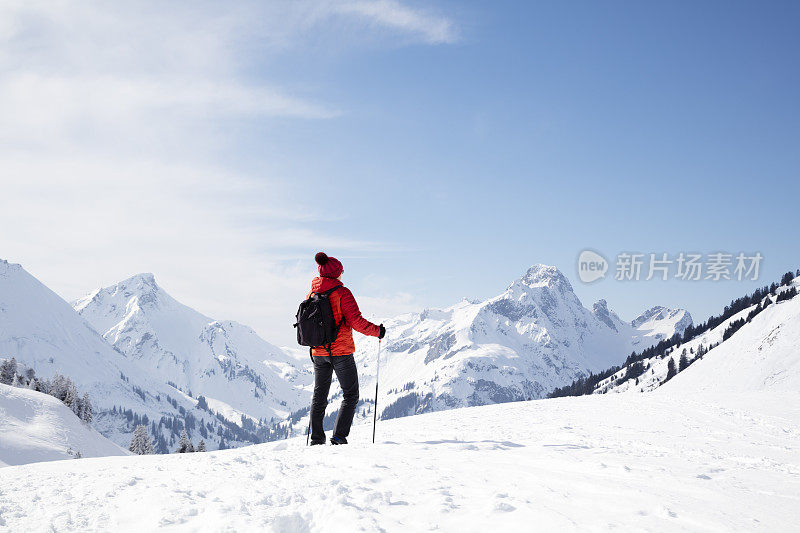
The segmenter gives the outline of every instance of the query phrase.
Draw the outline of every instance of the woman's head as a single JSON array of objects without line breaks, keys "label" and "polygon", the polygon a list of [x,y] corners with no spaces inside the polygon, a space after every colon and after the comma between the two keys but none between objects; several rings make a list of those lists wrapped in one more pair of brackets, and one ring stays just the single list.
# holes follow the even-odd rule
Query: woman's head
[{"label": "woman's head", "polygon": [[340,277],[343,272],[343,266],[340,261],[333,257],[328,256],[323,252],[318,252],[315,256],[315,260],[318,265],[319,276],[336,279]]}]

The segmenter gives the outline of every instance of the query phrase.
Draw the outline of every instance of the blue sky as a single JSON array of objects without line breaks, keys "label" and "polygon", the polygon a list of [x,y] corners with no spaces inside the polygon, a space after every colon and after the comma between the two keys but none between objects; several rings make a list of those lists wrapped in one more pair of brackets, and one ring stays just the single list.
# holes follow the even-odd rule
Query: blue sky
[{"label": "blue sky", "polygon": [[[151,271],[172,295],[212,316],[243,321],[277,344],[291,343],[290,318],[313,269],[313,254],[320,248],[340,258],[365,314],[382,316],[499,293],[533,263],[555,264],[567,274],[587,307],[600,297],[627,320],[653,304],[686,307],[701,321],[733,298],[800,266],[800,250],[795,244],[798,211],[787,193],[799,182],[800,7],[796,3],[700,2],[394,2],[334,2],[140,4],[134,9],[104,3],[57,7],[10,3],[2,9],[0,68],[2,181],[0,256],[20,263],[68,299],[141,271]],[[613,281],[582,285],[575,274],[576,256],[587,247],[613,258],[618,252],[761,252],[764,257],[760,282]]]}]

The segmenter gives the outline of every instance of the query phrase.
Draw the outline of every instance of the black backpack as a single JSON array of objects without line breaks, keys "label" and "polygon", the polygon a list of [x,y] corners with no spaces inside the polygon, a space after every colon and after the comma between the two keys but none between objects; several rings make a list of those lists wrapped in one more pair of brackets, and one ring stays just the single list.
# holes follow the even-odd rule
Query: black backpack
[{"label": "black backpack", "polygon": [[297,330],[297,340],[300,345],[312,347],[324,347],[331,355],[331,346],[338,336],[341,323],[336,323],[329,295],[341,286],[337,286],[321,293],[314,293],[300,304],[296,317],[297,322],[293,325]]}]

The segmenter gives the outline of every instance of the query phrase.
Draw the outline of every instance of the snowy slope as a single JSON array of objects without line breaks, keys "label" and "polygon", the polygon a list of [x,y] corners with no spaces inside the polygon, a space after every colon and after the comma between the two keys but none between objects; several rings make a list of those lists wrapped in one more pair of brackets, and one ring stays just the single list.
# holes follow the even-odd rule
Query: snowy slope
[{"label": "snowy slope", "polygon": [[688,393],[692,391],[723,393],[735,393],[758,391],[777,391],[795,394],[796,401],[800,402],[800,296],[771,305],[752,319],[727,340],[707,353],[704,357],[666,383],[663,388],[672,393]]},{"label": "snowy slope", "polygon": [[[80,392],[88,391],[99,421],[103,419],[101,412],[116,405],[155,415],[161,408],[172,410],[165,401],[161,406],[154,398],[144,399],[136,392],[135,387],[153,394],[167,390],[168,386],[161,386],[139,371],[114,349],[62,299],[29,274],[19,265],[0,261],[0,353],[4,357],[12,357],[36,371],[37,376],[49,378],[58,373],[69,376],[76,384]],[[109,424],[103,431],[114,431],[115,421],[107,420]]]},{"label": "snowy slope", "polygon": [[[381,416],[386,418],[451,408],[541,398],[554,388],[571,382],[577,378],[622,362],[633,350],[649,346],[691,324],[691,318],[686,311],[653,308],[630,323],[622,321],[601,299],[589,311],[579,300],[566,277],[553,266],[535,265],[498,296],[484,301],[472,302],[465,300],[447,309],[428,309],[421,313],[405,315],[388,322],[381,372]],[[376,340],[360,337],[356,342],[363,391],[374,388]]]},{"label": "snowy slope", "polygon": [[235,322],[214,320],[176,301],[157,284],[152,274],[139,274],[110,287],[98,289],[74,303],[74,308],[110,343],[141,369],[164,382],[171,382],[196,397],[203,395],[212,403],[216,400],[237,411],[256,419],[282,418],[306,403],[308,394],[300,388],[310,381],[310,374],[299,365],[295,359],[262,339],[251,329]]},{"label": "snowy slope", "polygon": [[0,466],[15,465],[44,461],[74,458],[78,452],[84,457],[94,457],[124,455],[128,453],[83,422],[59,400],[51,396],[31,390],[0,384]]},{"label": "snowy slope", "polygon": [[[21,363],[34,369],[38,377],[50,379],[58,372],[69,377],[76,383],[79,393],[88,392],[95,411],[93,427],[120,446],[127,448],[136,423],[147,417],[151,438],[161,437],[168,448],[173,449],[180,430],[188,424],[188,430],[195,442],[205,436],[209,447],[215,449],[220,440],[220,423],[212,413],[196,409],[197,401],[172,388],[161,379],[148,374],[110,345],[66,302],[18,265],[0,260],[0,358],[14,357]],[[222,428],[229,445],[248,436],[238,434],[234,428]]]},{"label": "snowy slope", "polygon": [[[89,459],[5,468],[0,471],[0,526],[13,530],[67,530],[148,531],[168,526],[183,531],[241,531],[260,530],[286,532],[364,531],[593,531],[615,529],[625,531],[795,531],[800,520],[800,405],[779,394],[752,393],[733,400],[654,395],[608,395],[514,403],[462,409],[379,422],[377,445],[370,444],[370,425],[357,426],[350,446],[305,448],[305,438],[204,454]],[[67,481],[72,491],[61,490]]]},{"label": "snowy slope", "polygon": [[136,396],[119,376],[126,364],[121,354],[115,351],[82,319],[58,296],[22,269],[20,265],[0,261],[0,356],[7,357],[15,356],[18,360],[35,369],[38,376],[49,377],[58,372],[70,376],[81,385],[91,385],[93,398]]},{"label": "snowy slope", "polygon": [[[671,387],[679,387],[672,382],[682,384],[684,390],[707,390],[737,392],[763,389],[800,390],[800,352],[797,348],[800,344],[800,298],[775,303],[775,296],[769,296],[772,303],[727,339],[723,341],[723,333],[734,321],[746,319],[748,315],[756,306],[749,307],[735,314],[714,328],[707,331],[665,353],[643,360],[644,374],[634,379],[627,379],[628,368],[624,368],[598,384],[594,393],[648,392],[658,388],[665,382],[670,359],[679,369],[679,359],[683,353],[691,365],[665,383]],[[699,359],[700,349],[709,350]],[[792,285],[799,286],[800,279],[795,279]],[[777,292],[781,293],[789,287],[780,287]]]}]

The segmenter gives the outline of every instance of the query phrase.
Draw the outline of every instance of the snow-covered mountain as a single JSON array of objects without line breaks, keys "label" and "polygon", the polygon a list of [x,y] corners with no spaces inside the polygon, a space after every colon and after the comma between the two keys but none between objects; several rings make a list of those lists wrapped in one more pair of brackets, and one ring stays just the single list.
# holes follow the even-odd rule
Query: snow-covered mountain
[{"label": "snow-covered mountain", "polygon": [[632,327],[632,349],[637,350],[644,349],[670,337],[677,333],[681,333],[693,323],[691,315],[685,309],[671,309],[659,306],[649,309],[630,322],[625,324],[622,332]]},{"label": "snow-covered mountain", "polygon": [[180,431],[185,428],[194,440],[205,439],[210,450],[217,448],[223,440],[229,445],[263,440],[271,436],[251,420],[245,427],[240,414],[223,403],[201,405],[197,399],[168,385],[162,376],[153,376],[135,360],[127,357],[108,343],[65,301],[27,272],[19,265],[0,260],[0,358],[15,357],[18,362],[33,369],[38,377],[48,379],[58,374],[66,375],[74,381],[80,393],[88,392],[94,408],[93,427],[117,444],[127,449],[136,424],[145,424],[158,449],[163,452],[173,450]]},{"label": "snow-covered mountain", "polygon": [[[535,265],[497,297],[475,302],[466,300],[446,309],[428,309],[420,313],[404,315],[388,322],[381,371],[381,417],[388,418],[451,408],[541,398],[554,388],[571,382],[577,378],[622,362],[633,350],[652,345],[664,338],[683,331],[692,322],[688,312],[657,307],[647,311],[630,323],[621,320],[602,299],[589,310],[579,300],[567,278],[555,266]],[[374,385],[376,343],[374,339],[359,338],[357,355],[364,384],[363,389],[370,390]]]},{"label": "snow-covered mountain", "polygon": [[308,392],[300,388],[310,382],[310,373],[297,364],[296,359],[262,339],[250,328],[232,321],[216,321],[178,302],[157,284],[152,274],[139,274],[112,286],[96,290],[73,303],[75,310],[93,326],[112,345],[142,370],[166,383],[170,382],[195,397],[204,396],[213,410],[240,413],[231,417],[236,422],[242,413],[254,419],[281,419],[308,402]]},{"label": "snow-covered mountain", "polygon": [[27,389],[0,384],[0,467],[38,462],[81,457],[95,457],[121,455],[127,455],[127,452],[103,436],[90,426],[82,421],[58,399],[46,394]]},{"label": "snow-covered mountain", "polygon": [[[19,265],[0,260],[0,357],[14,357],[21,363],[35,370],[37,377],[50,378],[57,374],[67,375],[76,383],[80,392],[88,392],[95,409],[95,427],[118,444],[126,446],[128,428],[122,417],[109,413],[114,408],[127,409],[156,420],[163,414],[178,415],[179,408],[168,401],[166,384],[156,382],[140,371],[111,346],[61,298],[28,273]],[[180,405],[189,409],[192,404],[181,400]],[[173,391],[173,396],[181,396]]]},{"label": "snow-covered mountain", "polygon": [[[664,386],[677,391],[709,391],[735,393],[763,390],[798,391],[800,386],[800,296],[778,302],[778,296],[800,285],[800,278],[796,278],[788,285],[777,288],[774,295],[768,294],[757,303],[745,308],[688,341],[623,368],[597,384],[594,394],[637,392],[648,392]],[[732,324],[743,324],[731,334]]]}]

